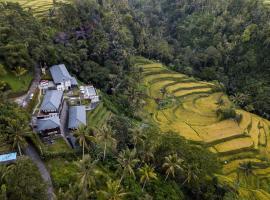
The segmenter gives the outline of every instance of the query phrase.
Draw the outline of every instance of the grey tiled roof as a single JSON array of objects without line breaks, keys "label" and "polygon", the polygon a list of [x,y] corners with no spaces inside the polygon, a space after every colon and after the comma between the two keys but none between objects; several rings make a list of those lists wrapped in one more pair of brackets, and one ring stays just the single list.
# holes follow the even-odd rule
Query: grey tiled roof
[{"label": "grey tiled roof", "polygon": [[43,111],[53,111],[58,109],[61,103],[61,100],[63,95],[63,91],[53,90],[48,90],[45,95],[42,103],[40,109]]},{"label": "grey tiled roof", "polygon": [[71,108],[70,106],[69,113],[69,119],[68,128],[72,129],[77,128],[81,125],[86,125],[86,111],[85,106],[72,106]]},{"label": "grey tiled roof", "polygon": [[38,132],[41,131],[43,131],[53,129],[60,127],[60,120],[58,116],[55,116],[51,117],[42,119],[38,119],[37,122],[37,128]]},{"label": "grey tiled roof", "polygon": [[88,96],[96,96],[97,95],[96,92],[95,88],[92,86],[87,86],[85,87],[86,93]]},{"label": "grey tiled roof", "polygon": [[58,64],[60,65],[55,65],[50,68],[50,71],[53,79],[56,84],[58,84],[64,81],[66,81],[70,80],[73,86],[74,85],[78,85],[77,81],[76,81],[75,77],[72,77],[67,70],[64,64]]}]

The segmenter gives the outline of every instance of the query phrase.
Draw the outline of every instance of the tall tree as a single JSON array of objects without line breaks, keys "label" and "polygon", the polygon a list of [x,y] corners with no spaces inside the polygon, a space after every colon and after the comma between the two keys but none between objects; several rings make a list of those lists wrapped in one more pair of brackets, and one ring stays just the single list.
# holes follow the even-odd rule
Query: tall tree
[{"label": "tall tree", "polygon": [[78,162],[76,162],[76,166],[78,167],[78,174],[79,186],[82,190],[83,194],[86,198],[89,196],[91,191],[89,190],[94,188],[96,184],[96,176],[99,172],[98,168],[97,167],[97,160],[92,161],[92,160],[89,154],[85,155],[83,159]]},{"label": "tall tree", "polygon": [[27,125],[28,124],[22,123],[18,123],[20,122],[16,120],[12,120],[11,119],[10,124],[7,128],[8,136],[9,140],[12,144],[12,146],[13,148],[18,150],[20,155],[22,155],[22,149],[27,146],[27,143],[25,139],[28,135],[29,137],[31,132],[30,129]]},{"label": "tall tree", "polygon": [[141,173],[140,181],[143,185],[142,190],[143,191],[147,182],[149,182],[153,179],[157,179],[157,175],[155,171],[154,172],[154,168],[146,164],[141,168],[139,169],[140,175]]},{"label": "tall tree", "polygon": [[163,165],[162,166],[162,167],[165,171],[166,175],[165,182],[171,173],[172,177],[175,177],[175,172],[179,170],[183,171],[183,162],[184,160],[180,158],[179,158],[177,154],[172,154],[174,155],[170,155],[165,157],[165,161]]},{"label": "tall tree", "polygon": [[25,67],[18,66],[14,68],[16,69],[12,72],[14,73],[17,78],[18,76],[20,80],[20,77],[27,73],[27,69],[23,68]]},{"label": "tall tree", "polygon": [[110,144],[110,148],[111,147],[115,148],[117,142],[115,138],[113,136],[113,131],[110,126],[106,126],[108,127],[104,127],[99,131],[98,132],[96,136],[97,140],[101,145],[102,143],[103,149],[103,159],[104,161],[106,157],[107,147],[108,149],[108,144]]},{"label": "tall tree", "polygon": [[122,171],[122,175],[120,180],[120,184],[121,183],[125,175],[128,174],[135,178],[134,168],[135,166],[139,161],[136,157],[136,149],[130,150],[131,149],[127,149],[120,152],[118,157],[117,160],[119,164],[119,166]]},{"label": "tall tree", "polygon": [[132,129],[130,130],[131,134],[131,138],[132,142],[133,143],[136,148],[138,143],[139,144],[144,145],[145,134],[144,136],[142,128],[134,128],[136,129]]},{"label": "tall tree", "polygon": [[124,199],[124,198],[128,193],[124,191],[120,184],[120,181],[116,180],[117,181],[112,181],[110,178],[110,180],[106,182],[106,186],[107,186],[105,190],[103,190],[99,191],[106,200],[120,200]]},{"label": "tall tree", "polygon": [[255,176],[254,171],[253,173],[254,168],[252,162],[248,161],[250,162],[244,162],[239,165],[237,172],[237,180],[239,184],[240,179],[240,175],[242,175],[243,174],[245,179],[245,183],[247,186],[248,182],[248,178],[251,176]]},{"label": "tall tree", "polygon": [[79,126],[78,128],[73,135],[77,139],[79,143],[82,148],[83,152],[82,158],[84,158],[85,151],[85,147],[87,149],[89,149],[89,142],[93,142],[95,141],[95,137],[91,135],[90,136],[91,130],[92,129],[90,129],[85,126]]}]

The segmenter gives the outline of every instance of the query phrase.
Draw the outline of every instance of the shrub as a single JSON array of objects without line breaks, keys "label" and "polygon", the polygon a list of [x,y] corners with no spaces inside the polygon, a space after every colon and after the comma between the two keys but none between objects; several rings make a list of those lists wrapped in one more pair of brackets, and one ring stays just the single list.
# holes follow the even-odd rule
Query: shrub
[{"label": "shrub", "polygon": [[235,119],[236,117],[236,112],[234,108],[232,107],[228,108],[220,108],[216,111],[218,118],[220,121],[228,119]]}]

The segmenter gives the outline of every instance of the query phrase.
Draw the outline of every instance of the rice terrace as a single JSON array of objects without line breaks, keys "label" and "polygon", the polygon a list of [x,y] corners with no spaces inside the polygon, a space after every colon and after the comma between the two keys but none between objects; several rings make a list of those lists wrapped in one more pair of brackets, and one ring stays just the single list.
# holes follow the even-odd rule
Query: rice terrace
[{"label": "rice terrace", "polygon": [[223,164],[223,175],[217,175],[224,184],[231,185],[235,184],[238,175],[237,170],[239,164],[250,161],[255,167],[254,173],[256,176],[256,180],[240,176],[240,194],[247,199],[270,199],[270,195],[261,189],[265,188],[264,180],[269,178],[270,172],[270,166],[266,163],[269,159],[270,143],[269,144],[270,132],[270,122],[254,114],[236,108],[236,118],[223,118],[219,112],[223,110],[234,110],[234,105],[223,91],[222,86],[216,83],[205,82],[197,80],[191,77],[175,72],[169,70],[161,64],[139,58],[136,67],[140,69],[144,85],[147,91],[147,95],[145,108],[148,112],[150,120],[157,124],[162,131],[173,131],[178,133],[187,139],[203,146],[218,155]]},{"label": "rice terrace", "polygon": [[49,10],[53,8],[58,3],[68,3],[68,1],[64,0],[44,0],[0,0],[0,2],[9,2],[21,4],[19,5],[26,10],[30,10],[33,12],[34,16],[39,17],[44,17],[47,13],[48,15]]}]

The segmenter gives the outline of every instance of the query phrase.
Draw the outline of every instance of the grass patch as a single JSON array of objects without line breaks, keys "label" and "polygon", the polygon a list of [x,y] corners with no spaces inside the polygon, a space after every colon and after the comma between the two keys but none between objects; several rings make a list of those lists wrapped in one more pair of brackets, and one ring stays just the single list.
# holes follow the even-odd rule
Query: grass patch
[{"label": "grass patch", "polygon": [[22,92],[27,91],[33,78],[33,74],[31,73],[27,73],[24,75],[20,77],[16,77],[12,72],[8,71],[6,75],[0,77],[0,81],[1,80],[7,83],[10,87],[12,91],[12,92],[16,93],[17,92]]},{"label": "grass patch", "polygon": [[55,139],[53,144],[45,145],[44,146],[44,150],[47,152],[51,153],[68,152],[73,152],[73,151],[68,145],[65,140],[61,137],[56,139]]},{"label": "grass patch", "polygon": [[58,159],[53,159],[46,161],[46,163],[47,167],[50,172],[53,184],[55,189],[57,189],[56,192],[60,187],[64,189],[68,189],[70,183],[74,182],[76,181],[77,173],[77,169],[76,165],[72,162],[66,160],[62,158],[56,158]]}]

